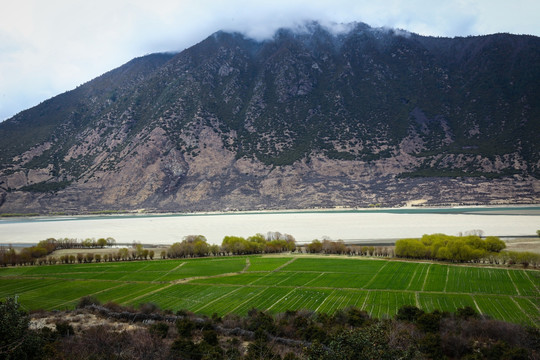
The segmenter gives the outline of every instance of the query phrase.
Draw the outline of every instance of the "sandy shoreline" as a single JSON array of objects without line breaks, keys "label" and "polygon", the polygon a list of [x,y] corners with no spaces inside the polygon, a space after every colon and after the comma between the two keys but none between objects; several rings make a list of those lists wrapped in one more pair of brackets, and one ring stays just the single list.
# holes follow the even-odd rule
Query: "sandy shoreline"
[{"label": "sandy shoreline", "polygon": [[515,204],[511,205],[474,205],[452,206],[414,206],[392,207],[371,207],[365,208],[357,207],[353,208],[345,207],[323,208],[295,209],[244,210],[217,211],[199,212],[146,212],[145,209],[114,213],[110,213],[68,214],[27,216],[0,217],[0,222],[3,220],[53,218],[90,218],[113,217],[134,217],[138,216],[142,217],[149,216],[162,217],[171,216],[200,216],[258,214],[319,213],[373,212],[401,212],[405,211],[418,212],[433,212],[437,211],[444,212],[468,212],[483,213],[482,209],[487,211],[484,213],[495,214],[536,215],[540,215],[540,204]]},{"label": "sandy shoreline", "polygon": [[355,209],[307,210],[196,213],[88,215],[24,218],[8,218],[0,220],[0,244],[19,243],[35,243],[48,237],[59,238],[64,237],[82,239],[86,238],[113,237],[120,243],[129,243],[136,241],[147,244],[170,244],[182,240],[185,235],[203,234],[211,244],[221,244],[224,236],[231,235],[247,237],[259,233],[265,234],[270,231],[277,231],[293,235],[299,243],[310,242],[314,239],[341,239],[347,242],[372,241],[416,237],[431,233],[444,233],[455,235],[478,229],[483,231],[485,235],[510,237],[515,236],[535,236],[540,226],[540,207],[511,207],[491,207],[428,209],[373,209],[359,210]]}]

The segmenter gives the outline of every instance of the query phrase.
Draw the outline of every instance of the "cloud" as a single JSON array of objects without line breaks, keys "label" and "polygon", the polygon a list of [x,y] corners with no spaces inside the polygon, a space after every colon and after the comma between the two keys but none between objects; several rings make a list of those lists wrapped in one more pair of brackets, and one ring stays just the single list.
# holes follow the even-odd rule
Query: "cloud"
[{"label": "cloud", "polygon": [[449,0],[442,2],[423,0],[332,0],[280,0],[266,1],[230,0],[226,1],[210,0],[189,1],[185,0],[93,0],[26,0],[6,2],[0,14],[0,121],[57,94],[75,87],[138,56],[155,52],[180,51],[202,40],[218,30],[238,31],[258,40],[271,37],[278,27],[298,27],[306,21],[316,20],[329,27],[339,31],[338,25],[353,22],[364,22],[375,27],[397,28],[426,35],[443,36],[462,36],[501,32],[526,33],[540,35],[540,24],[535,17],[540,11],[540,3],[536,0]]}]

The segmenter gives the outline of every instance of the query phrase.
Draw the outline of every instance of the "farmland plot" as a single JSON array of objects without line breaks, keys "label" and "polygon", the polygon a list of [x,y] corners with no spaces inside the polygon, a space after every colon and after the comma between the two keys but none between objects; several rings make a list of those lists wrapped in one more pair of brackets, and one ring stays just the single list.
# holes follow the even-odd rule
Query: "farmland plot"
[{"label": "farmland plot", "polygon": [[410,280],[405,290],[419,291],[423,290],[424,285],[427,279],[431,265],[432,264],[419,264],[419,266],[415,269],[413,273],[410,277]]},{"label": "farmland plot", "polygon": [[513,299],[528,317],[533,325],[535,322],[536,324],[540,324],[540,308],[531,301],[530,299],[526,298],[514,297]]},{"label": "farmland plot", "polygon": [[423,286],[423,291],[431,291],[440,292],[444,291],[446,286],[448,273],[449,273],[448,265],[432,264],[429,268],[426,280]]},{"label": "farmland plot", "polygon": [[332,290],[316,289],[295,289],[287,295],[284,300],[278,303],[274,306],[272,306],[271,311],[276,313],[283,312],[287,310],[314,309],[318,307],[324,300],[329,294]]},{"label": "farmland plot", "polygon": [[265,288],[243,287],[236,288],[225,295],[218,298],[214,301],[206,305],[200,306],[195,309],[196,312],[208,315],[215,313],[219,315],[224,315],[230,313],[235,313],[236,309],[247,303],[251,303],[254,298],[265,290]]},{"label": "farmland plot", "polygon": [[272,271],[285,264],[292,259],[287,257],[283,258],[275,257],[277,258],[257,257],[251,257],[250,262],[251,264],[247,271]]},{"label": "farmland plot", "polygon": [[324,273],[323,273],[308,284],[309,286],[314,287],[343,288],[363,288],[373,277],[373,275],[357,274]]},{"label": "farmland plot", "polygon": [[344,290],[336,289],[331,292],[324,300],[315,310],[319,312],[331,314],[335,313],[338,309],[344,309],[348,307],[355,307],[362,308],[365,302],[368,295],[368,291],[354,290]]},{"label": "farmland plot", "polygon": [[273,287],[268,289],[267,293],[269,296],[265,298],[258,298],[258,301],[253,303],[253,307],[259,309],[265,310],[270,310],[274,307],[282,302],[287,300],[287,296],[295,290],[290,288]]},{"label": "farmland plot", "polygon": [[510,297],[502,296],[494,296],[476,295],[475,300],[483,314],[486,314],[494,318],[504,319],[511,322],[534,325],[533,320],[534,318],[524,312],[520,306]]},{"label": "farmland plot", "polygon": [[259,273],[243,273],[241,274],[236,274],[228,276],[218,276],[201,279],[195,279],[190,281],[190,283],[205,284],[220,284],[243,285],[248,285],[256,282],[266,275]]},{"label": "farmland plot", "polygon": [[371,275],[375,275],[380,268],[386,264],[386,261],[376,260],[368,260],[348,259],[324,258],[298,258],[298,259],[284,267],[282,271],[302,271],[325,272],[350,273]]},{"label": "farmland plot", "polygon": [[436,310],[455,312],[458,308],[462,308],[468,306],[476,310],[476,307],[472,295],[462,294],[452,294],[430,293],[419,293],[418,298],[419,307],[426,311],[430,312]]},{"label": "farmland plot", "polygon": [[505,269],[494,269],[490,268],[486,269],[481,268],[453,266],[449,267],[448,280],[446,288],[447,292],[485,293],[490,294],[498,294],[517,295],[516,289],[508,273]]},{"label": "farmland plot", "polygon": [[415,305],[415,299],[413,293],[382,291],[369,291],[365,307],[362,309],[366,311],[372,316],[377,318],[386,317],[391,317],[395,315],[400,307],[404,305]]},{"label": "farmland plot", "polygon": [[48,279],[50,280],[34,279],[8,279],[0,281],[0,298],[24,294],[24,293],[46,287],[53,287],[57,284],[64,282],[60,280],[56,280]]},{"label": "farmland plot", "polygon": [[42,309],[46,310],[59,309],[66,309],[73,308],[81,297],[92,294],[96,294],[107,289],[119,286],[119,283],[106,282],[72,281],[57,283],[53,286],[42,287],[34,290],[28,291],[20,295],[19,299],[22,304],[31,309]]},{"label": "farmland plot", "polygon": [[321,275],[316,273],[302,272],[273,272],[264,277],[261,278],[253,283],[253,285],[283,286],[292,286],[296,287],[303,286],[309,283],[312,287],[313,282]]},{"label": "farmland plot", "polygon": [[418,263],[396,262],[388,262],[386,266],[380,269],[380,270],[366,288],[373,289],[388,289],[403,290],[408,288],[415,273],[419,268],[426,265]]},{"label": "farmland plot", "polygon": [[103,302],[112,301],[120,304],[137,306],[151,301],[163,309],[179,310],[184,309],[204,314],[246,313],[252,308],[276,312],[305,309],[326,313],[331,313],[349,306],[356,306],[367,311],[374,316],[393,316],[401,305],[415,305],[426,311],[438,309],[448,311],[470,306],[494,318],[538,326],[540,311],[540,272],[533,270],[473,267],[411,262],[321,257],[268,257],[252,256],[197,259],[139,261],[0,268],[0,298],[17,295],[22,305],[28,309],[58,309],[73,308],[81,296],[93,295]]}]

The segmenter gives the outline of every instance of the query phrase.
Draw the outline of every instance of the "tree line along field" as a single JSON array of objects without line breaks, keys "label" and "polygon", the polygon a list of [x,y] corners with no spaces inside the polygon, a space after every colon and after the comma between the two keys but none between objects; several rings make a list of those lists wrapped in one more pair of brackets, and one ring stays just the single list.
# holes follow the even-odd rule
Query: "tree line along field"
[{"label": "tree line along field", "polygon": [[462,266],[420,262],[321,257],[302,256],[276,257],[252,256],[170,260],[139,261],[0,268],[0,298],[16,296],[26,310],[42,309],[46,310],[74,308],[81,296],[92,295],[104,303],[109,301],[136,307],[145,303],[153,303],[164,309],[176,311],[182,309],[205,315],[234,313],[245,315],[252,307],[274,313],[303,309],[332,314],[337,310],[352,306],[365,310],[373,317],[392,317],[402,305],[414,305],[426,311],[440,310],[451,311],[467,306],[493,318],[511,322],[536,326],[540,326],[540,271],[531,270]]}]

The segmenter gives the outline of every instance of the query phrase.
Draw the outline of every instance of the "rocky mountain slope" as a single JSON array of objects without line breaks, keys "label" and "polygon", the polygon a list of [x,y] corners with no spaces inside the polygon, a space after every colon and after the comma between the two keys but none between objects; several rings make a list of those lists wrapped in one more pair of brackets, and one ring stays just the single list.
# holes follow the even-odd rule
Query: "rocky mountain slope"
[{"label": "rocky mountain slope", "polygon": [[307,25],[304,31],[279,30],[271,40],[256,41],[235,33],[217,32],[202,42],[178,54],[155,54],[138,58],[75,89],[50,99],[0,124],[0,212],[79,212],[108,209],[148,209],[156,211],[185,211],[329,207],[340,206],[399,205],[420,200],[430,204],[467,203],[528,203],[540,201],[540,152],[538,146],[540,122],[540,38],[505,34],[463,38],[436,38],[354,24],[347,33],[334,34],[315,23]]}]

